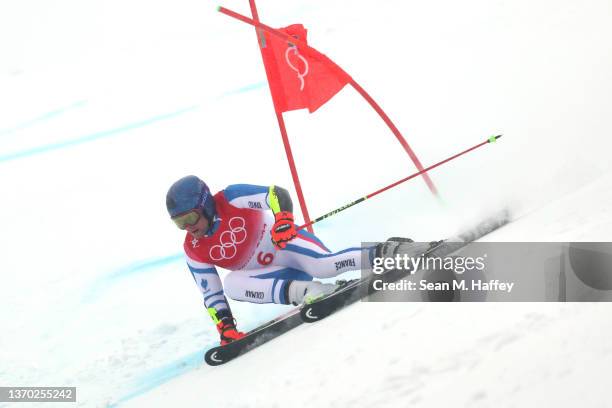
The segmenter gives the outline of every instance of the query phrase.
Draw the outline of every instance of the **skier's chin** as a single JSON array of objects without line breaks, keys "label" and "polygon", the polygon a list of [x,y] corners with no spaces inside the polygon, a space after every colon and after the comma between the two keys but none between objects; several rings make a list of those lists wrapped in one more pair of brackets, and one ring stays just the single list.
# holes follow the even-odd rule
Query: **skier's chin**
[{"label": "skier's chin", "polygon": [[203,234],[201,231],[202,230],[198,230],[191,232],[191,235],[195,238],[202,238]]}]

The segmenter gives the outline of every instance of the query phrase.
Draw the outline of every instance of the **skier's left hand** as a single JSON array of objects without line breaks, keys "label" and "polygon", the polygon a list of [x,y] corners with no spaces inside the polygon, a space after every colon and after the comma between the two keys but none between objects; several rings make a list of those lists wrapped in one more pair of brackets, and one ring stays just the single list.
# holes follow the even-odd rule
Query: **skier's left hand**
[{"label": "skier's left hand", "polygon": [[286,247],[286,243],[293,239],[297,236],[297,231],[294,222],[293,213],[286,211],[275,214],[275,222],[271,230],[271,239],[274,245],[278,249],[282,249]]}]

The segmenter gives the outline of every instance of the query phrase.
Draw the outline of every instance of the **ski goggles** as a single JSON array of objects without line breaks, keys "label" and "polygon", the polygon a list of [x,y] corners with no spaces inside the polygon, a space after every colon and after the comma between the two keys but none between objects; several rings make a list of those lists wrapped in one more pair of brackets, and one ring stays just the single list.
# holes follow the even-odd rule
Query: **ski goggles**
[{"label": "ski goggles", "polygon": [[178,228],[184,230],[188,226],[192,226],[196,224],[199,220],[201,216],[199,212],[195,210],[193,210],[183,214],[179,215],[170,219],[177,225]]}]

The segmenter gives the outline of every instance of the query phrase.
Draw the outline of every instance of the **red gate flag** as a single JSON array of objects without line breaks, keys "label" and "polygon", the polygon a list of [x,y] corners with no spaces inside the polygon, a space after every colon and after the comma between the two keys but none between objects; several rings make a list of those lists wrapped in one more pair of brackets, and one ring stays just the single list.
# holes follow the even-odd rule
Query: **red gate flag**
[{"label": "red gate flag", "polygon": [[[306,218],[308,218],[300,188],[296,170],[294,166],[290,147],[284,126],[282,112],[296,109],[307,108],[312,112],[317,109],[334,95],[348,83],[364,98],[377,113],[389,128],[411,159],[431,191],[434,195],[439,197],[435,186],[422,165],[420,161],[399,130],[380,106],[362,87],[341,68],[326,56],[308,45],[305,40],[306,30],[299,24],[296,36],[292,37],[288,30],[293,30],[291,26],[280,31],[259,22],[253,0],[249,0],[254,19],[249,18],[223,7],[218,7],[218,11],[257,28],[260,38],[260,44],[269,83],[281,132],[301,205]],[[279,60],[279,54],[282,50],[284,56],[292,53],[300,55],[299,59],[309,68],[308,72],[299,69],[292,63],[294,74],[300,82],[300,88],[299,92],[292,88],[285,89],[283,79],[287,74],[287,67],[280,63],[287,65],[287,60]],[[266,46],[266,44],[273,43],[275,39],[280,39],[281,46]],[[299,38],[300,28],[302,34],[304,38]],[[315,76],[311,75],[313,71],[319,74]],[[315,65],[314,70],[310,65]],[[330,81],[325,85],[321,84]],[[314,87],[314,91],[309,90]],[[301,98],[296,98],[296,94]]]},{"label": "red gate flag", "polygon": [[312,113],[329,100],[345,86],[352,79],[336,65],[321,59],[318,52],[309,46],[306,41],[307,31],[301,24],[295,24],[278,30],[301,41],[300,46],[265,32],[260,32],[260,45],[274,103],[277,113],[306,108]]}]

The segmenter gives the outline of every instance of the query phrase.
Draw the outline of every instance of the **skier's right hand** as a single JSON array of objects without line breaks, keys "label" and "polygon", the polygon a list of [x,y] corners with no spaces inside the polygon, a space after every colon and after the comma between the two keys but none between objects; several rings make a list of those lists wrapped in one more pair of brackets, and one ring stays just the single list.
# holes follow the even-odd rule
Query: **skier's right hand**
[{"label": "skier's right hand", "polygon": [[286,243],[293,239],[297,236],[297,231],[294,222],[294,218],[292,213],[287,211],[283,211],[275,214],[275,222],[271,230],[271,239],[274,245],[278,249],[282,249],[286,247]]}]

